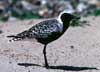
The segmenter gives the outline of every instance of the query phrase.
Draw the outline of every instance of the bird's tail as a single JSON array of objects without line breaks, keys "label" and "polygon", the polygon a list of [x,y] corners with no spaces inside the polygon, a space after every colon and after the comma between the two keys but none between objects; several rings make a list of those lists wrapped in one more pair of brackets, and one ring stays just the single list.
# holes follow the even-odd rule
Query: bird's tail
[{"label": "bird's tail", "polygon": [[17,41],[22,40],[27,37],[28,33],[28,31],[24,31],[16,35],[10,35],[6,37],[11,38],[13,39],[9,40],[10,42],[13,41]]}]

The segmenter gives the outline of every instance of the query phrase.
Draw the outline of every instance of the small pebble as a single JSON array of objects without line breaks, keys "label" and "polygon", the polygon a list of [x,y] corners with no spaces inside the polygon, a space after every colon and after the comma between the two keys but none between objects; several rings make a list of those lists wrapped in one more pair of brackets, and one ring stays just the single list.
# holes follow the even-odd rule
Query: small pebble
[{"label": "small pebble", "polygon": [[75,46],[71,45],[70,48],[73,49],[74,47]]}]

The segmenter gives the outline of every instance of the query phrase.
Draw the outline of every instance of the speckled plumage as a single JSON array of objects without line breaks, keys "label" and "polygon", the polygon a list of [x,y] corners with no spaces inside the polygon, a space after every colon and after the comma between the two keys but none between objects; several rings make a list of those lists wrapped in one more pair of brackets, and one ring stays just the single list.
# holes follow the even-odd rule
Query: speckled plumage
[{"label": "speckled plumage", "polygon": [[[46,38],[50,36],[51,35],[53,34],[51,33],[62,32],[63,28],[63,24],[60,24],[57,20],[53,19],[52,20],[48,20],[41,22],[38,24],[32,27],[28,30],[29,34],[29,38],[35,38],[33,37],[38,38]],[[58,26],[61,25],[60,27]]]}]

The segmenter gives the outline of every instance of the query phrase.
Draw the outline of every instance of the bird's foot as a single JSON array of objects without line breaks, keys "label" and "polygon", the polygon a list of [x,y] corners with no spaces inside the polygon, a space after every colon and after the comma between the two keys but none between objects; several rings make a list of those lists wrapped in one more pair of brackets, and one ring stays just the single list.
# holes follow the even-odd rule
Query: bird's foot
[{"label": "bird's foot", "polygon": [[49,67],[49,65],[44,65],[44,66],[47,70]]}]

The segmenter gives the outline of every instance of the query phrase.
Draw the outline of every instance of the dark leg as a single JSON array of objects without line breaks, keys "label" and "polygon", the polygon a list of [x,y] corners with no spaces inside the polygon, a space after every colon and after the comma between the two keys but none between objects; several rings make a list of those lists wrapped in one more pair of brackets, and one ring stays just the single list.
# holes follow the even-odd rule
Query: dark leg
[{"label": "dark leg", "polygon": [[46,46],[48,45],[44,45],[43,54],[44,54],[45,66],[47,69],[49,67],[46,55]]}]

